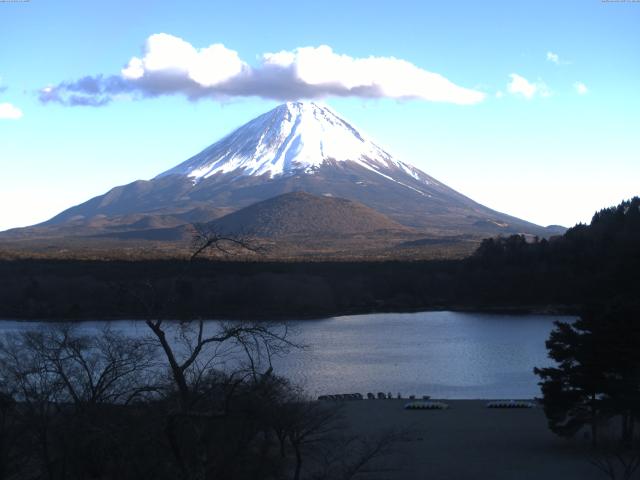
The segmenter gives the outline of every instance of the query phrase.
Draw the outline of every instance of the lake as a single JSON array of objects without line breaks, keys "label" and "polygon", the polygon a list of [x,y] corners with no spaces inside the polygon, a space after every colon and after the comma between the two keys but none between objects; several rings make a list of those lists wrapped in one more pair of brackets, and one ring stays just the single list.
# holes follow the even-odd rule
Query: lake
[{"label": "lake", "polygon": [[[536,378],[532,371],[534,367],[551,365],[544,345],[555,320],[572,321],[573,317],[559,316],[463,313],[443,311],[405,314],[377,314],[346,316],[315,320],[289,321],[296,342],[308,346],[303,350],[295,350],[285,357],[274,359],[275,372],[286,376],[303,385],[310,395],[342,393],[390,392],[394,395],[429,395],[435,398],[465,399],[530,398],[541,395]],[[145,335],[147,327],[141,321],[115,321],[109,325],[130,335]],[[0,333],[36,328],[42,324],[38,322],[0,321]],[[98,332],[107,322],[90,321],[81,323],[78,329],[88,332]],[[209,327],[215,327],[215,321],[209,321]]]}]

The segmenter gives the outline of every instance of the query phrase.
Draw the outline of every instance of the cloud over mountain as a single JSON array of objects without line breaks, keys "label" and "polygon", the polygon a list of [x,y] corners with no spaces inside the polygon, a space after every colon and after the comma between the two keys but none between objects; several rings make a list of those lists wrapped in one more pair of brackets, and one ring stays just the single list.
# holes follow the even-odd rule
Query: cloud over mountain
[{"label": "cloud over mountain", "polygon": [[329,46],[305,47],[263,54],[255,67],[240,59],[238,53],[219,43],[203,48],[197,48],[181,38],[163,33],[152,35],[147,39],[141,56],[131,58],[119,75],[87,76],[75,81],[61,83],[41,89],[39,95],[42,103],[55,102],[70,106],[104,106],[120,94],[127,94],[137,98],[171,95],[183,95],[192,101],[206,98],[221,99],[253,96],[278,100],[312,99],[330,97],[388,98],[452,103],[465,105],[481,102],[485,97],[484,93],[456,85],[442,75],[425,70],[407,61],[393,57],[374,57],[356,58],[334,52]]}]

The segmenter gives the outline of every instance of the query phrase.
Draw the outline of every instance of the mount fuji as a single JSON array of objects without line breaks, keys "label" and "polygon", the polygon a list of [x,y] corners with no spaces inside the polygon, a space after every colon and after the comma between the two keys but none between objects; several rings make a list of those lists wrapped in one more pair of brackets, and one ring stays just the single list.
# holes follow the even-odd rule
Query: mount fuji
[{"label": "mount fuji", "polygon": [[259,176],[266,175],[270,178],[293,175],[297,173],[315,174],[328,162],[351,162],[393,181],[398,181],[385,173],[394,173],[389,170],[399,170],[428,184],[433,180],[408,164],[398,161],[326,106],[310,103],[297,102],[284,104],[256,118],[190,159],[158,176],[178,175],[190,177],[196,182],[219,173],[229,173],[245,176]]},{"label": "mount fuji", "polygon": [[[328,107],[312,102],[291,102],[279,106],[242,126],[194,156],[150,180],[140,180],[118,187],[64,211],[42,224],[13,232],[14,235],[76,235],[93,236],[116,231],[140,231],[173,228],[195,222],[210,222],[259,202],[293,192],[305,192],[313,196],[347,199],[385,216],[390,223],[430,237],[468,236],[478,238],[500,234],[520,233],[547,236],[552,232],[545,228],[488,208],[459,193],[415,167],[396,158]],[[293,208],[300,202],[282,202],[282,208]],[[314,212],[324,203],[314,202]],[[253,218],[237,214],[235,218]],[[245,231],[251,231],[251,225],[245,225]],[[272,218],[282,218],[286,211]],[[364,211],[359,206],[352,211]]]}]

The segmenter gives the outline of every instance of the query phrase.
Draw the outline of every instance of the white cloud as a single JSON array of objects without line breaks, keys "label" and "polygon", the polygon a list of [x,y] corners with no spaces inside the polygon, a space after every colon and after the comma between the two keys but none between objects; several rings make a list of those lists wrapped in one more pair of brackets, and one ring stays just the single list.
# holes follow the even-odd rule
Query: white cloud
[{"label": "white cloud", "polygon": [[357,58],[335,53],[329,46],[324,45],[317,47],[306,47],[288,51],[265,54],[259,72],[266,72],[274,68],[283,77],[308,86],[311,94],[314,90],[319,96],[328,95],[395,98],[400,99],[414,99],[461,104],[471,104],[480,102],[486,97],[483,93],[458,86],[441,75],[424,70],[407,61],[391,57],[375,57]]},{"label": "white cloud", "polygon": [[538,85],[530,82],[525,78],[517,74],[513,73],[509,75],[511,79],[507,86],[508,92],[512,94],[520,94],[529,99],[533,98],[538,90]]},{"label": "white cloud", "polygon": [[560,64],[560,62],[559,55],[555,53],[549,51],[548,53],[547,51],[546,57],[547,61],[549,61],[556,64]]},{"label": "white cloud", "polygon": [[14,120],[19,119],[23,116],[23,112],[15,106],[9,103],[0,103],[0,119],[7,119]]},{"label": "white cloud", "polygon": [[520,75],[513,73],[508,76],[512,79],[507,85],[507,91],[513,95],[521,95],[527,99],[530,100],[537,96],[545,98],[551,96],[552,92],[548,86],[542,81],[532,82]]},{"label": "white cloud", "polygon": [[588,93],[588,89],[586,85],[584,83],[580,82],[577,82],[573,84],[576,91],[579,95],[584,95]]},{"label": "white cloud", "polygon": [[144,77],[164,77],[187,78],[204,87],[209,87],[217,85],[226,81],[241,73],[246,64],[239,59],[237,52],[227,49],[223,44],[214,44],[204,49],[197,49],[187,42],[175,36],[162,33],[152,35],[146,40],[144,58],[133,57],[121,72],[123,78],[131,80],[139,80]]},{"label": "white cloud", "polygon": [[132,57],[119,75],[88,77],[72,82],[65,82],[40,92],[40,99],[44,102],[54,101],[68,105],[83,105],[100,106],[110,102],[116,94],[131,93],[143,96],[182,94],[193,100],[204,98],[226,98],[240,96],[253,96],[281,100],[338,96],[346,97],[412,99],[459,104],[475,104],[486,98],[484,93],[456,85],[442,75],[425,70],[407,61],[393,57],[374,57],[356,58],[335,52],[326,45],[263,54],[255,67],[241,60],[238,53],[218,43],[199,50],[181,38],[162,33],[152,35],[146,40],[142,57]]}]

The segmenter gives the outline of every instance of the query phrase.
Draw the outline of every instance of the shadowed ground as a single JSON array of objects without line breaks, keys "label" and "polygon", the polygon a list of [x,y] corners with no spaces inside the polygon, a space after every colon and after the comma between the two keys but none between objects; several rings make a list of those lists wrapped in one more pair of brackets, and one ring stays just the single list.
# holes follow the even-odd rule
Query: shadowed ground
[{"label": "shadowed ground", "polygon": [[354,432],[369,434],[394,429],[401,429],[409,432],[405,440],[399,444],[393,457],[387,458],[384,466],[398,470],[378,473],[376,478],[445,480],[452,479],[533,480],[547,479],[585,480],[606,478],[589,461],[589,443],[585,440],[566,441],[557,437],[548,430],[542,408],[526,409],[487,409],[485,401],[467,400],[445,401],[451,407],[447,410],[404,410],[403,406],[408,400],[366,400],[345,403],[344,412]]}]

